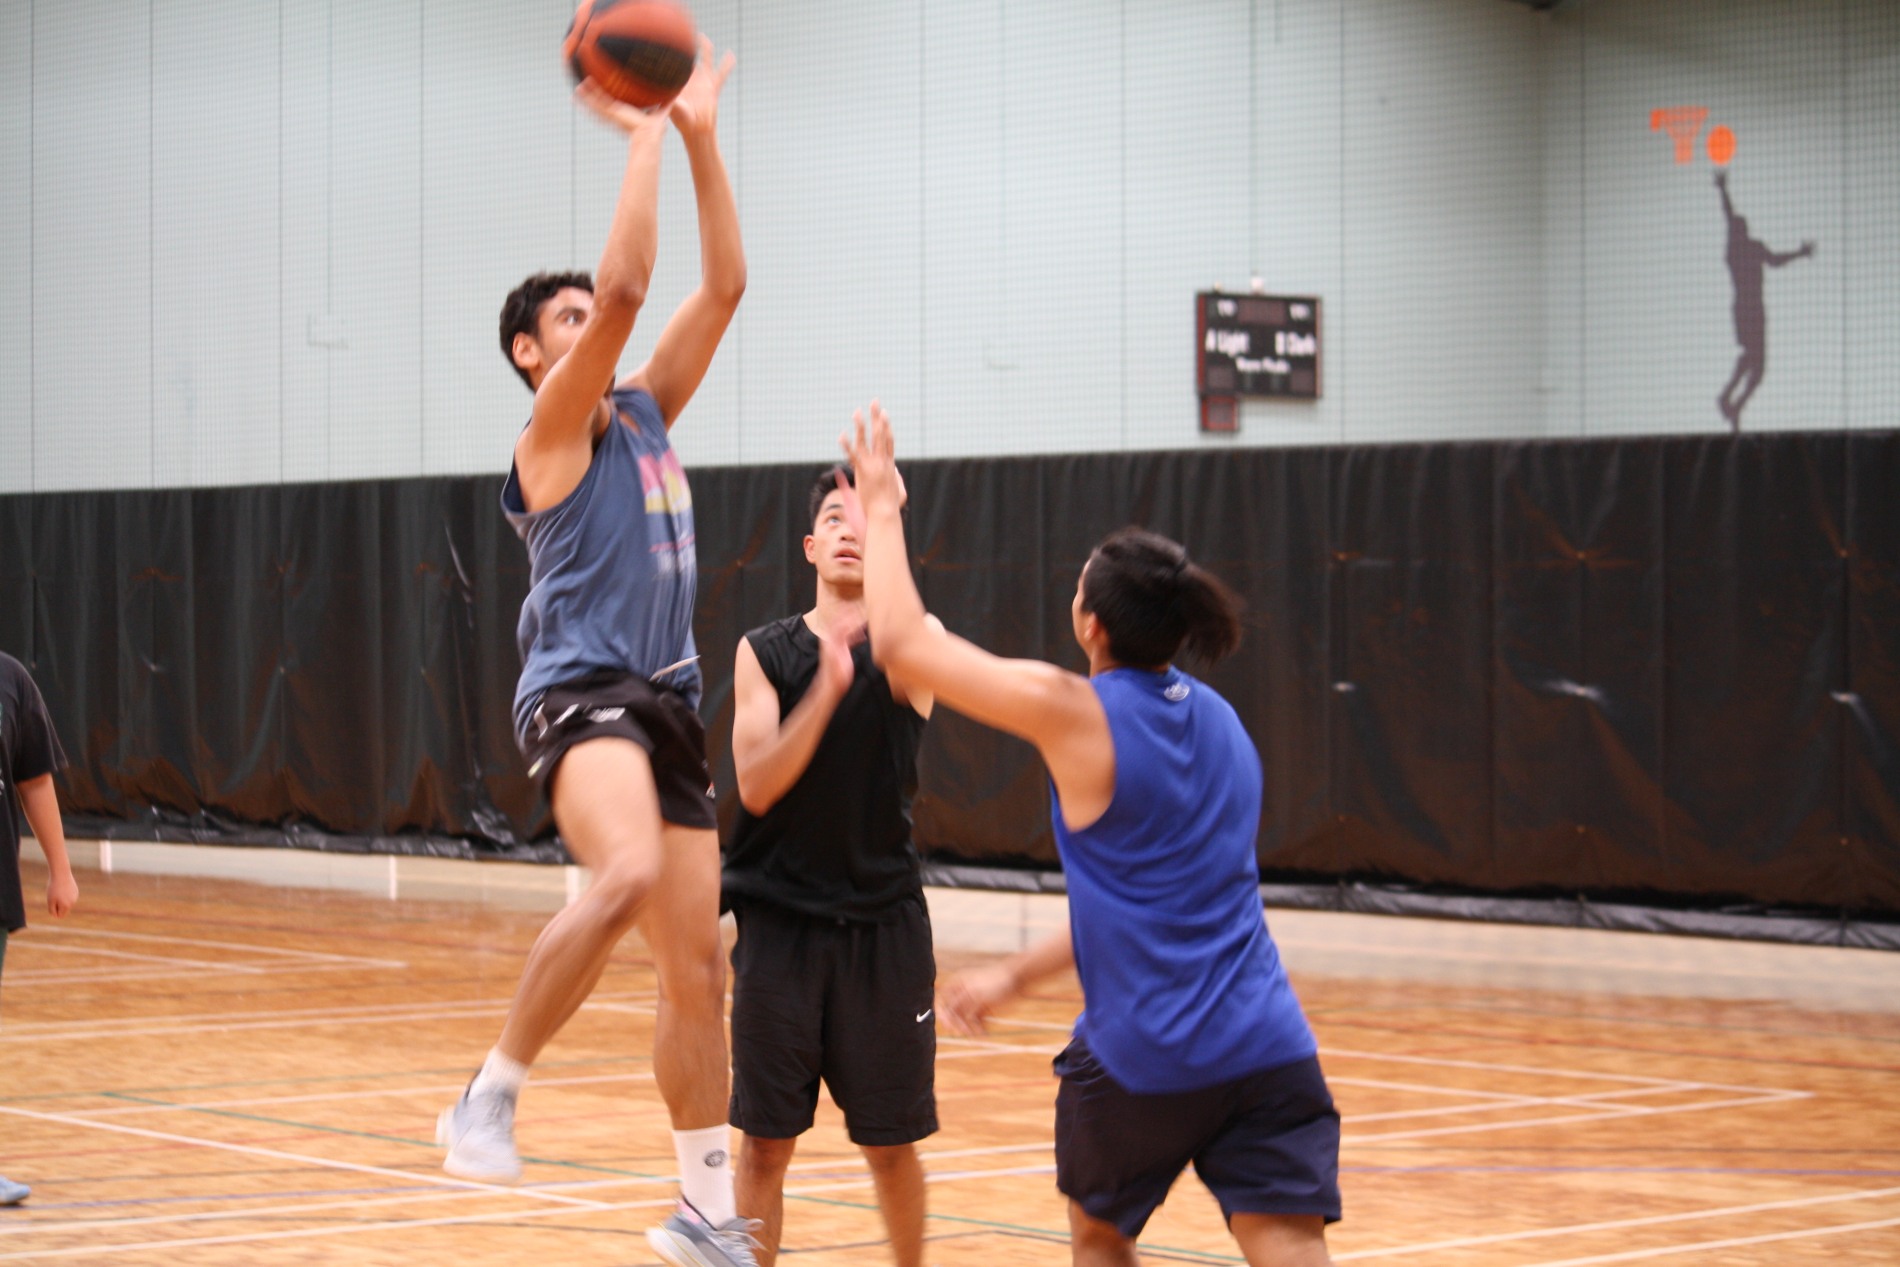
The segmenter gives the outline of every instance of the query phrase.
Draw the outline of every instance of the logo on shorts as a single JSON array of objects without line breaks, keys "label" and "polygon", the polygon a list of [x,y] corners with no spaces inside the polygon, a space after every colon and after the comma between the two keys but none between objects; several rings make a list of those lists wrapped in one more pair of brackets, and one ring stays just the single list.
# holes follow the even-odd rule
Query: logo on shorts
[{"label": "logo on shorts", "polygon": [[714,1169],[721,1168],[727,1163],[728,1155],[725,1150],[715,1149],[704,1156],[703,1163],[707,1168]]},{"label": "logo on shorts", "polygon": [[593,723],[600,724],[618,720],[626,715],[626,708],[618,706],[614,707],[589,709],[588,716]]},{"label": "logo on shorts", "polygon": [[1176,682],[1165,688],[1163,694],[1166,699],[1172,702],[1178,702],[1187,698],[1190,692],[1190,688],[1186,682]]},{"label": "logo on shorts", "polygon": [[934,1009],[928,1009],[916,1015],[915,1020],[917,1023],[921,1023],[930,1017]]}]

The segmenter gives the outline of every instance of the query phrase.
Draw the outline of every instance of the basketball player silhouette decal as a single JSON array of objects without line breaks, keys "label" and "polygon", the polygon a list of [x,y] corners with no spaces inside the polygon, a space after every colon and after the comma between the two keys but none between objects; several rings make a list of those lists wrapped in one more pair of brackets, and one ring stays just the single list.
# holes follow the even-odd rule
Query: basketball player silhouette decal
[{"label": "basketball player silhouette decal", "polygon": [[1741,349],[1733,373],[1718,398],[1718,407],[1734,432],[1739,432],[1742,411],[1763,380],[1766,357],[1766,319],[1764,301],[1764,270],[1814,255],[1814,242],[1807,241],[1795,252],[1777,253],[1749,235],[1747,220],[1736,212],[1729,197],[1727,171],[1717,171],[1715,178],[1727,224],[1726,262],[1734,288],[1733,315],[1736,337]]}]

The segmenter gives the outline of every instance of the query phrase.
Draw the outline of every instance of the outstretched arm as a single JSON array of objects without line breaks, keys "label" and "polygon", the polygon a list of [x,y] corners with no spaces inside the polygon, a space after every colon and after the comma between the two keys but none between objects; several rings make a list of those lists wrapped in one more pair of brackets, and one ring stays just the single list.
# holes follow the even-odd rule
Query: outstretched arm
[{"label": "outstretched arm", "polygon": [[1040,981],[1074,967],[1074,957],[1071,930],[1067,926],[1004,960],[956,973],[938,989],[937,1004],[939,1019],[953,1034],[974,1035],[985,1032],[987,1018],[999,1007],[1022,995]]},{"label": "outstretched arm", "polygon": [[537,391],[532,419],[515,450],[524,481],[539,486],[543,503],[547,491],[573,488],[590,462],[595,411],[613,380],[614,370],[646,295],[655,257],[657,238],[657,186],[664,116],[648,114],[611,99],[589,80],[576,91],[582,104],[629,135],[627,166],[607,241],[596,275],[592,313],[570,351],[543,378]]},{"label": "outstretched arm", "polygon": [[687,151],[695,190],[701,251],[701,281],[667,323],[648,362],[627,380],[651,392],[668,427],[672,426],[700,385],[745,290],[746,272],[736,200],[717,142],[716,129],[718,97],[736,61],[730,52],[715,62],[711,40],[704,36],[695,72],[670,109]]},{"label": "outstretched arm", "polygon": [[1767,264],[1773,267],[1780,267],[1795,260],[1810,257],[1814,254],[1814,243],[1806,240],[1798,250],[1782,253],[1769,252],[1765,258]]},{"label": "outstretched arm", "polygon": [[1000,658],[928,621],[910,571],[900,509],[900,490],[889,418],[878,403],[872,402],[868,431],[863,413],[854,415],[854,429],[845,445],[857,478],[856,494],[863,517],[865,596],[874,656],[892,677],[932,693],[937,701],[984,724],[1032,742],[1047,764],[1071,828],[1087,826],[1105,810],[1114,792],[1114,752],[1105,712],[1087,679],[1042,661]]}]

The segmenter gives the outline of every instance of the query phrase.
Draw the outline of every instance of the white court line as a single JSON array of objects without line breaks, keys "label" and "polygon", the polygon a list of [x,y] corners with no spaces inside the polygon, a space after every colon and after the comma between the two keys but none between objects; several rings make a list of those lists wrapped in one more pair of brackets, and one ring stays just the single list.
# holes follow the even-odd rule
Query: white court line
[{"label": "white court line", "polygon": [[1816,1239],[1824,1237],[1900,1226],[1900,1217],[1852,1224],[1828,1225],[1817,1228],[1756,1235],[1650,1249],[1548,1261],[1528,1267],[1581,1267],[1585,1265],[1637,1260],[1783,1241]]},{"label": "white court line", "polygon": [[179,1025],[156,1024],[141,1028],[86,1031],[62,1031],[0,1034],[0,1043],[25,1043],[106,1039],[114,1041],[130,1037],[159,1036],[205,1033],[229,1034],[235,1032],[307,1027],[329,1027],[403,1023],[450,1019],[463,1019],[506,1011],[506,1003],[478,1007],[458,1004],[405,1013],[261,1020],[210,1025]]},{"label": "white court line", "polygon": [[[418,1006],[413,1000],[408,1002],[265,1011],[254,1009],[159,1016],[112,1017],[67,1021],[13,1022],[11,1027],[31,1031],[70,1030],[91,1027],[110,1032],[110,1027],[147,1025],[155,1021],[170,1023],[203,1022],[206,1030],[219,1029],[228,1023],[262,1019],[284,1019],[300,1017],[347,1017],[409,1012]],[[487,1007],[508,1005],[513,996],[497,996],[489,998],[455,1000],[438,1006]],[[640,999],[654,997],[646,992],[596,994],[591,1000]],[[9,974],[5,979],[10,985],[14,978]]]},{"label": "white court line", "polygon": [[408,961],[383,959],[335,953],[267,946],[261,944],[225,942],[156,934],[145,934],[103,929],[56,925],[37,927],[33,936],[73,937],[139,941],[155,943],[241,951],[253,954],[358,964],[364,966],[396,968],[408,968]]},{"label": "white court line", "polygon": [[[102,1109],[70,1110],[71,1116],[93,1119],[153,1113],[200,1111],[214,1112],[240,1108],[428,1095],[459,1095],[467,1085],[464,1081],[450,1084],[386,1089],[378,1089],[214,1101],[146,1103],[123,1105]],[[654,1075],[650,1072],[592,1075],[561,1078],[535,1078],[527,1085],[532,1088],[562,1087],[621,1081],[652,1081]]]},{"label": "white court line", "polygon": [[[1782,1089],[1665,1077],[1606,1073],[1562,1067],[1543,1067],[1439,1057],[1394,1054],[1324,1046],[1318,1050],[1321,1056],[1372,1060],[1432,1067],[1464,1069],[1488,1073],[1509,1073],[1618,1083],[1663,1091],[1680,1090],[1715,1090],[1781,1098],[1810,1098],[1812,1093],[1788,1091]],[[1006,1018],[999,1026],[1068,1031],[1071,1025]],[[1007,1046],[1001,1038],[987,1040],[999,1046]],[[1328,1081],[1346,1081],[1328,1074]],[[1038,1048],[1021,1047],[1015,1050],[1034,1051]]]},{"label": "white court line", "polygon": [[[385,1231],[403,1231],[418,1228],[579,1214],[600,1214],[645,1208],[672,1207],[676,1199],[669,1197],[617,1203],[586,1202],[587,1209],[576,1211],[570,1207],[499,1211],[479,1214],[281,1230],[272,1232],[66,1248],[0,1253],[0,1261],[9,1261],[186,1248],[213,1245],[304,1239]],[[1053,1173],[1053,1165],[950,1172],[926,1176],[929,1182],[950,1182]],[[797,1196],[871,1186],[875,1182],[869,1178],[788,1189],[786,1195]],[[530,1189],[501,1189],[502,1194],[528,1194]],[[231,1216],[256,1215],[260,1211],[231,1212]],[[553,1193],[535,1192],[531,1195],[553,1197]],[[413,1179],[419,1177],[405,1172],[402,1177]]]},{"label": "white court line", "polygon": [[[204,980],[208,974],[207,969],[173,970],[122,970],[96,968],[57,970],[25,970],[17,974],[8,972],[7,986],[40,987],[78,983],[109,984],[183,979]],[[341,963],[273,963],[265,965],[217,964],[213,970],[231,975],[297,975],[329,972],[364,971],[360,965]]]},{"label": "white court line", "polygon": [[1900,1196],[1900,1186],[1813,1197],[1796,1198],[1664,1215],[1658,1215],[1493,1234],[1334,1254],[1335,1262],[1435,1252],[1440,1250],[1669,1224],[1705,1219],[1743,1215]]},{"label": "white court line", "polygon": [[72,955],[159,964],[176,967],[223,968],[240,967],[228,961],[201,960],[175,956],[154,955],[89,946],[72,946],[55,943],[32,945],[31,950],[37,953]]},{"label": "white court line", "polygon": [[[430,1189],[397,1196],[356,1197],[349,1200],[309,1202],[222,1210],[186,1212],[162,1215],[111,1217],[97,1219],[0,1225],[0,1238],[24,1236],[39,1233],[77,1231],[107,1231],[138,1226],[161,1226],[200,1222],[275,1218],[279,1216],[323,1213],[334,1210],[355,1210],[443,1201],[461,1201],[493,1195],[484,1191]],[[589,1187],[632,1186],[657,1181],[627,1178],[589,1183]],[[515,1195],[530,1196],[542,1185],[527,1185],[511,1190]],[[546,1185],[550,1187],[567,1187],[573,1185]]]},{"label": "white court line", "polygon": [[[317,1238],[387,1231],[402,1231],[428,1227],[559,1216],[572,1217],[578,1212],[571,1207],[547,1207],[525,1210],[516,1209],[478,1214],[282,1230],[271,1232],[65,1248],[49,1250],[32,1250],[0,1254],[0,1261],[128,1253],[149,1250],[172,1250],[203,1246]],[[670,1197],[618,1203],[586,1203],[590,1207],[578,1213],[600,1214],[645,1208],[674,1207],[676,1200]]]},{"label": "white court line", "polygon": [[[1789,1100],[1809,1098],[1811,1093],[1792,1092],[1782,1094],[1766,1093],[1759,1096],[1659,1107],[1615,1106],[1613,1111],[1425,1129],[1378,1133],[1367,1135],[1350,1132],[1342,1139],[1342,1144],[1356,1144],[1463,1134],[1471,1134],[1538,1126],[1586,1122],[1629,1121],[1635,1118],[1784,1102]],[[1349,1117],[1344,1120],[1348,1128],[1359,1119]]]},{"label": "white court line", "polygon": [[[49,1114],[0,1105],[0,1114],[69,1126],[73,1126],[292,1162],[307,1165],[369,1174],[466,1190],[476,1190],[507,1194],[525,1190],[412,1171],[330,1159],[249,1145],[237,1144],[57,1114]],[[535,1196],[568,1206],[597,1207],[602,1203],[537,1191]]]}]

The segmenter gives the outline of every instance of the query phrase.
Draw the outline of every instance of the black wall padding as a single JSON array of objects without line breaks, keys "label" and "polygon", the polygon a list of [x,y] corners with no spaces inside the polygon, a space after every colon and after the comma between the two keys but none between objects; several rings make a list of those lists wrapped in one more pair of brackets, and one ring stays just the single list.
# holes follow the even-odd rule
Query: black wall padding
[{"label": "black wall padding", "polygon": [[[1243,651],[1209,675],[1254,733],[1267,771],[1260,858],[1271,880],[1399,883],[1430,891],[1900,914],[1900,433],[1806,433],[1759,436],[1212,451],[912,463],[911,544],[926,601],[953,629],[996,651],[1080,666],[1068,612],[1078,571],[1095,539],[1131,521],[1178,536],[1249,602]],[[509,738],[515,619],[526,580],[525,555],[498,513],[496,477],[274,487],[0,496],[0,646],[30,662],[75,762],[61,788],[77,829],[144,838],[270,841],[318,847],[559,857],[550,826]],[[700,637],[717,782],[730,790],[731,656],[744,629],[809,604],[812,584],[800,550],[810,466],[707,469],[692,473],[701,565]],[[1044,774],[1028,747],[943,713],[926,739],[918,834],[941,862],[1052,866]]]}]

